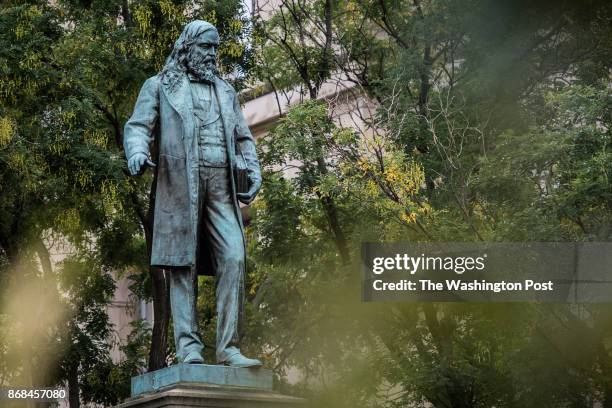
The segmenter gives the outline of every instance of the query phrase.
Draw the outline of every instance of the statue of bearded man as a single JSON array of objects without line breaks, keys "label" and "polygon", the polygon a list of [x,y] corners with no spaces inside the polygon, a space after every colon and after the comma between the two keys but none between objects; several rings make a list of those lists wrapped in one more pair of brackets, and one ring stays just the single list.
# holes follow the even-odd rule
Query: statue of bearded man
[{"label": "statue of bearded man", "polygon": [[195,20],[186,25],[162,71],[144,82],[132,114],[124,128],[124,148],[131,175],[141,174],[147,166],[155,167],[150,151],[154,141],[158,152],[151,265],[165,269],[170,277],[170,299],[177,356],[180,363],[201,364],[203,345],[198,334],[196,307],[198,274],[214,275],[216,279],[217,332],[216,362],[237,367],[259,367],[262,362],[242,356],[238,345],[244,298],[245,242],[239,203],[249,204],[255,197],[261,185],[261,174],[254,141],[242,113],[234,89],[217,75],[216,58],[219,36],[215,27],[207,21]]}]

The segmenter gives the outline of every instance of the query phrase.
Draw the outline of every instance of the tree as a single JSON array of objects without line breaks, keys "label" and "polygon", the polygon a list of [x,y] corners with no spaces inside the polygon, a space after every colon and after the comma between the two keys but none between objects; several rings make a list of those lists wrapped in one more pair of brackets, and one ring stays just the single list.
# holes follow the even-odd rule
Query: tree
[{"label": "tree", "polygon": [[[111,270],[130,270],[138,273],[136,291],[144,297],[152,295],[156,310],[148,365],[150,370],[164,366],[168,358],[168,286],[162,271],[148,269],[154,192],[150,189],[154,174],[137,180],[127,176],[122,149],[122,127],[132,108],[138,90],[143,80],[159,71],[184,23],[190,18],[205,18],[218,25],[224,41],[221,53],[223,71],[234,73],[237,87],[245,80],[249,65],[249,53],[242,41],[246,26],[240,12],[240,2],[134,2],[113,1],[91,2],[70,1],[55,3],[30,1],[3,3],[0,19],[2,51],[0,61],[3,71],[0,106],[0,187],[3,193],[0,203],[0,243],[3,282],[7,282],[16,274],[22,282],[45,280],[58,296],[57,283],[68,276],[83,279],[91,273],[100,280],[79,288],[74,280],[62,289],[71,291],[100,288],[99,297],[80,294],[60,305],[74,312],[57,318],[72,329],[54,343],[66,353],[49,367],[52,379],[71,381],[71,403],[86,402],[112,403],[125,394],[125,381],[140,368],[138,361],[129,356],[117,368],[108,357],[109,327],[102,310],[111,290],[107,274]],[[52,270],[48,250],[51,241],[66,241],[73,255],[63,268]],[[8,361],[6,376],[19,375],[21,368]],[[93,355],[100,361],[92,365],[85,364]],[[137,341],[147,337],[140,329]],[[8,323],[6,336],[12,337]]]},{"label": "tree", "polygon": [[[499,241],[609,240],[609,113],[610,6],[604,3],[506,3],[439,1],[348,2],[338,3],[296,1],[282,3],[263,24],[260,77],[277,95],[302,86],[308,96],[318,96],[316,78],[332,81],[337,77],[354,85],[347,93],[367,95],[379,105],[375,115],[360,115],[366,129],[337,129],[320,111],[333,112],[337,98],[315,108],[309,102],[293,108],[262,144],[262,162],[268,169],[253,225],[260,243],[253,279],[257,291],[253,301],[261,319],[257,334],[272,326],[272,333],[294,333],[265,339],[279,375],[288,367],[300,367],[302,392],[311,392],[320,406],[422,406],[427,402],[436,406],[582,406],[599,401],[609,403],[609,353],[604,345],[609,335],[606,307],[441,305],[435,304],[396,306],[360,305],[347,295],[356,289],[349,273],[359,269],[333,262],[333,253],[320,222],[321,208],[311,204],[314,192],[330,193],[339,207],[339,228],[346,232],[347,247],[356,252],[358,243],[366,240]],[[302,180],[308,176],[311,151],[319,151],[331,170],[328,177],[316,177],[317,184],[304,189]],[[289,177],[278,174],[283,167],[293,167]],[[332,34],[329,49],[326,34],[329,20]],[[589,346],[576,353],[577,341]],[[562,358],[571,349],[576,358]],[[287,223],[297,228],[287,234]],[[278,69],[289,61],[291,69]]]}]

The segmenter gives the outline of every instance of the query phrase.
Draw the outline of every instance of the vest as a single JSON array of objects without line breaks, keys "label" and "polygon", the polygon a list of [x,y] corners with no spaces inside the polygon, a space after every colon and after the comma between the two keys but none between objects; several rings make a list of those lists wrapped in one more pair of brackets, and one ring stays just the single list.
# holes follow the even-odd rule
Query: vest
[{"label": "vest", "polygon": [[193,103],[193,112],[196,120],[198,144],[199,148],[200,166],[209,167],[226,167],[228,163],[225,136],[221,118],[219,105],[212,85],[196,82],[191,82],[191,91]]}]

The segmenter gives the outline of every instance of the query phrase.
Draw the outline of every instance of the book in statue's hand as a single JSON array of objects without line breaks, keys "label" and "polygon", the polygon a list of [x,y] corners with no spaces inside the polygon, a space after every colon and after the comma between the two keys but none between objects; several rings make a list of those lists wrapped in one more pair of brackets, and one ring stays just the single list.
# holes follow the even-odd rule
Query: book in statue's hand
[{"label": "book in statue's hand", "polygon": [[239,152],[236,156],[236,163],[234,169],[234,180],[236,188],[236,193],[247,193],[249,190],[249,184],[248,170],[244,156],[238,147]]}]

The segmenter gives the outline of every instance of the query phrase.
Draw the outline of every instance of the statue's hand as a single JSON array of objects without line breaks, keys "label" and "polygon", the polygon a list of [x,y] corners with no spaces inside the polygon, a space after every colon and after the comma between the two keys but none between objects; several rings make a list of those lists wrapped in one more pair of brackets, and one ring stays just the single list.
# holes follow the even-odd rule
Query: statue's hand
[{"label": "statue's hand", "polygon": [[131,175],[137,175],[141,174],[144,170],[144,166],[145,164],[151,167],[155,167],[156,165],[149,158],[146,154],[142,153],[136,153],[128,159],[128,168]]},{"label": "statue's hand", "polygon": [[237,199],[242,203],[246,205],[248,205],[253,201],[259,190],[261,186],[261,182],[259,180],[258,182],[254,182],[250,183],[250,188],[248,192],[244,193],[237,193]]}]

